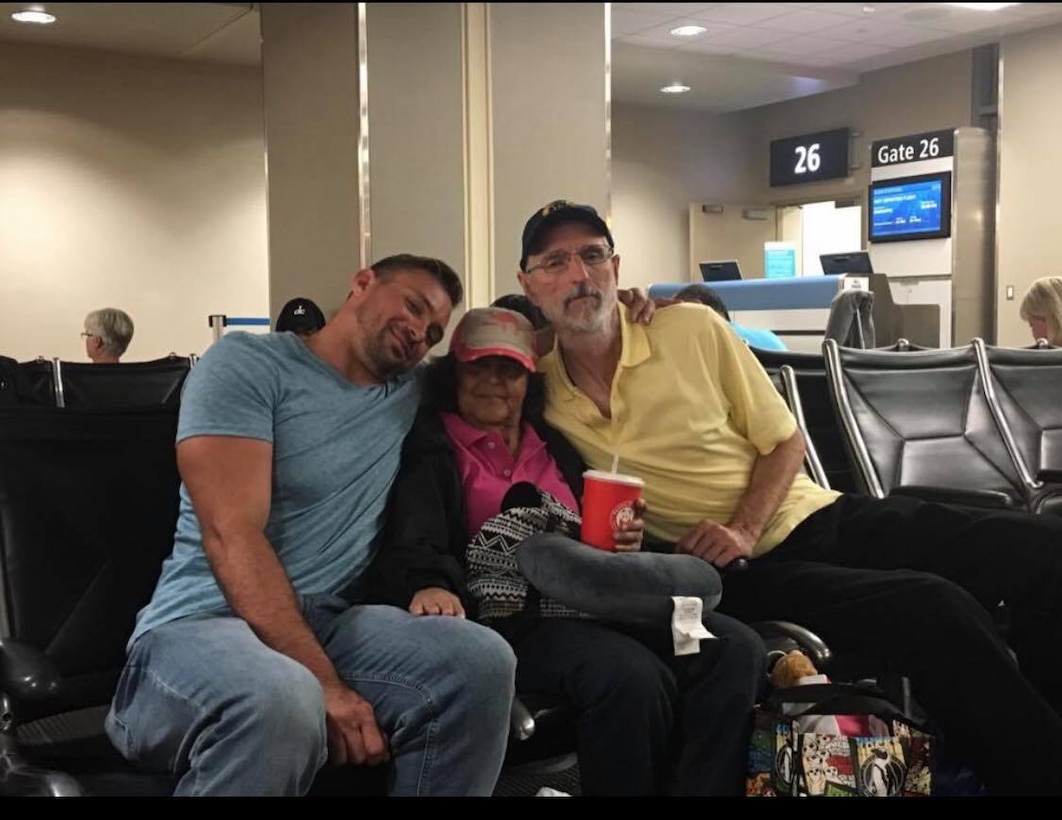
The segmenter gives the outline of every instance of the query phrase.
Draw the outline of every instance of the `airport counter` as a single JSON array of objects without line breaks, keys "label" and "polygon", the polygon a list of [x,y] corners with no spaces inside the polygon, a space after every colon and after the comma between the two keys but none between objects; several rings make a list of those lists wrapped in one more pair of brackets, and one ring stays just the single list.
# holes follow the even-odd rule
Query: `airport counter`
[{"label": "airport counter", "polygon": [[[939,307],[935,305],[898,305],[893,302],[887,277],[882,274],[844,274],[771,279],[750,279],[707,283],[720,297],[726,305],[732,321],[745,327],[771,330],[783,340],[789,350],[820,353],[833,299],[839,293],[849,289],[869,290],[875,294],[873,314],[877,346],[891,345],[901,338],[929,347],[936,347],[939,333]],[[653,284],[649,289],[649,297],[656,299],[671,298],[691,282]]]}]

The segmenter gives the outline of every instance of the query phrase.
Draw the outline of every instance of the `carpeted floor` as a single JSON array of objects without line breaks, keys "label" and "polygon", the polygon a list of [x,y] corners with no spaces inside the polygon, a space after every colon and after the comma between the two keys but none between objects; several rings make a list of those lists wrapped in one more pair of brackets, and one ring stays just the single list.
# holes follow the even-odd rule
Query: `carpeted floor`
[{"label": "carpeted floor", "polygon": [[577,759],[572,755],[563,758],[511,768],[503,771],[494,793],[494,797],[533,797],[541,787],[549,787],[576,797],[581,794]]}]

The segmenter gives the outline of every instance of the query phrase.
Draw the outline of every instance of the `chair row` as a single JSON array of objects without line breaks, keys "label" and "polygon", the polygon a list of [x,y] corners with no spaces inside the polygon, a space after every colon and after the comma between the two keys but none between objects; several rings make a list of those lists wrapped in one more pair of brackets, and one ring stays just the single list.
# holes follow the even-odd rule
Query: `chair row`
[{"label": "chair row", "polygon": [[65,408],[84,408],[111,410],[160,406],[177,408],[184,380],[198,358],[193,354],[185,358],[172,353],[167,357],[143,362],[104,364],[66,362],[56,358],[49,360],[42,358],[21,363],[0,355],[0,404],[38,405]]},{"label": "chair row", "polygon": [[[173,788],[169,778],[138,773],[122,760],[103,734],[103,720],[125,658],[125,644],[138,611],[149,600],[164,560],[171,550],[178,511],[179,478],[174,445],[178,414],[175,407],[159,407],[107,412],[88,409],[20,405],[0,408],[0,796],[33,794],[166,795]],[[511,790],[545,777],[575,754],[575,727],[570,712],[559,703],[521,696],[515,704],[503,780]],[[829,668],[830,649],[808,631],[782,621],[755,624],[774,657],[799,646],[822,668]],[[313,794],[382,793],[386,786],[384,769],[357,767],[320,776]]]},{"label": "chair row", "polygon": [[832,339],[823,343],[823,355],[753,350],[795,415],[808,443],[807,471],[818,483],[838,490],[880,497],[897,493],[998,509],[1023,509],[1034,512],[1062,512],[1062,349],[1045,347],[1015,349],[992,346],[977,338],[967,347],[940,350],[905,348],[862,350],[840,347]]}]

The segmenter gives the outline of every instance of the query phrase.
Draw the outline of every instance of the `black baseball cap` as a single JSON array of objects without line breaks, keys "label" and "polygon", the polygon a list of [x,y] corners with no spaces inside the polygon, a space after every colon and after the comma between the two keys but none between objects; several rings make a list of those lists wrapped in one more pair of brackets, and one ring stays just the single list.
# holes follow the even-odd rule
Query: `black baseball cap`
[{"label": "black baseball cap", "polygon": [[521,256],[519,265],[521,271],[525,270],[528,256],[532,253],[536,243],[541,237],[544,230],[559,224],[574,222],[581,222],[591,227],[607,239],[610,247],[614,247],[614,241],[608,226],[592,206],[579,204],[566,200],[555,200],[535,212],[527,221],[523,231]]},{"label": "black baseball cap", "polygon": [[298,297],[287,302],[283,307],[277,319],[275,327],[275,332],[315,332],[321,329],[325,324],[325,318],[321,309],[311,300],[302,297]]}]

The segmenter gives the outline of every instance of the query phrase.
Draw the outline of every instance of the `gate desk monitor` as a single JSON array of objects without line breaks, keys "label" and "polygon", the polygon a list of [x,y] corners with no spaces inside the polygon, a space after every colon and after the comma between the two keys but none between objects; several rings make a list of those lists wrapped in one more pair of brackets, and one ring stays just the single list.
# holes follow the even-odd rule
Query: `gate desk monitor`
[{"label": "gate desk monitor", "polygon": [[855,252],[820,254],[820,261],[824,275],[837,275],[849,273],[854,274],[869,274],[874,273],[868,251]]},{"label": "gate desk monitor", "polygon": [[741,280],[742,277],[736,260],[726,260],[722,261],[704,261],[699,263],[699,265],[703,280],[707,283],[716,282]]}]

